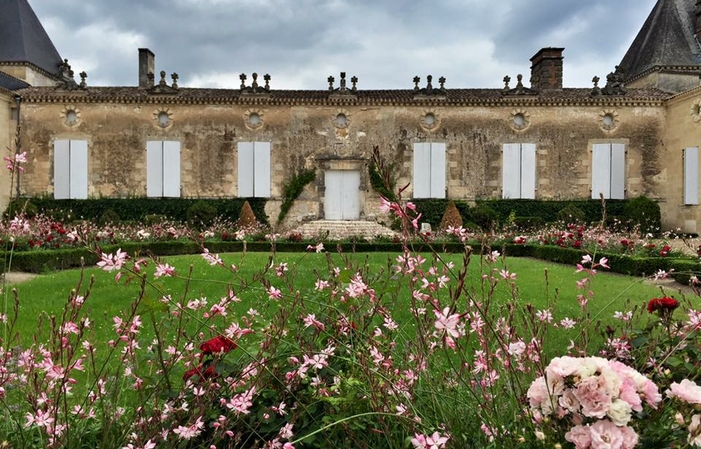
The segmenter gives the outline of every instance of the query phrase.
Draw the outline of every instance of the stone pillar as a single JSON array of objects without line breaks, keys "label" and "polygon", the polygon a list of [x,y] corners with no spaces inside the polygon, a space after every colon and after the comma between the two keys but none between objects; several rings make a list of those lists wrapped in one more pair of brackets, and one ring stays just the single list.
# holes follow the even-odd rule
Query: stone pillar
[{"label": "stone pillar", "polygon": [[695,33],[697,37],[698,40],[701,41],[701,0],[697,0],[696,2],[695,13]]},{"label": "stone pillar", "polygon": [[538,90],[547,89],[563,89],[563,58],[562,54],[565,48],[557,48],[549,47],[542,49],[529,60],[532,62],[531,73],[531,87]]},{"label": "stone pillar", "polygon": [[149,48],[139,48],[139,88],[150,88],[154,86],[153,80],[154,80],[153,76],[149,78],[149,73],[155,76],[155,55]]}]

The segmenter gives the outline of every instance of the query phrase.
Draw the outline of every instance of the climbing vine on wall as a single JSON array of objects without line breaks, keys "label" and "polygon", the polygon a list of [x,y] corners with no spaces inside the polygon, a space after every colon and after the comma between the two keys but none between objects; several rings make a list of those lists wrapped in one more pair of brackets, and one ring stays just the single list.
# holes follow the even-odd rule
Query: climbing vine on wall
[{"label": "climbing vine on wall", "polygon": [[282,202],[277,220],[278,224],[284,220],[292,205],[302,192],[305,186],[315,180],[316,176],[316,169],[303,169],[292,177],[283,187],[283,193]]},{"label": "climbing vine on wall", "polygon": [[398,197],[396,190],[396,182],[395,164],[387,162],[381,157],[379,147],[375,146],[373,149],[373,155],[368,167],[370,182],[373,189],[382,196],[393,202],[398,202]]}]

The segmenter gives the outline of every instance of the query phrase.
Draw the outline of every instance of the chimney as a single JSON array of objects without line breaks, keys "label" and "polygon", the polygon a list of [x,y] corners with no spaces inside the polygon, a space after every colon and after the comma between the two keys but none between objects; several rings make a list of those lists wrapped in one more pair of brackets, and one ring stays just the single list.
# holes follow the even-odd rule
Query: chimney
[{"label": "chimney", "polygon": [[697,38],[698,41],[701,41],[701,0],[697,0],[696,2],[695,13],[695,34]]},{"label": "chimney", "polygon": [[537,90],[550,89],[563,89],[563,58],[562,54],[565,48],[557,48],[549,47],[542,49],[529,60],[532,62],[531,71],[531,80],[532,88]]},{"label": "chimney", "polygon": [[139,88],[151,88],[154,84],[153,82],[154,78],[153,76],[149,77],[149,73],[155,76],[155,55],[149,48],[139,48]]}]

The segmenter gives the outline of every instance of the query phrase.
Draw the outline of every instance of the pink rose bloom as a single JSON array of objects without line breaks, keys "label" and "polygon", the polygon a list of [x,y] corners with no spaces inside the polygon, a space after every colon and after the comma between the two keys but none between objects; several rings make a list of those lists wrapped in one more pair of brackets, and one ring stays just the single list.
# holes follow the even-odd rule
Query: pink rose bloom
[{"label": "pink rose bloom", "polygon": [[638,434],[630,427],[626,426],[620,428],[623,438],[622,449],[633,449],[638,444],[639,438]]},{"label": "pink rose bloom", "polygon": [[579,375],[580,367],[582,363],[582,359],[568,356],[564,356],[562,357],[554,358],[545,370],[549,377],[556,376],[562,378],[574,375]]},{"label": "pink rose bloom", "polygon": [[657,404],[662,400],[662,396],[659,391],[658,387],[655,383],[648,379],[647,379],[643,385],[642,392],[645,398],[646,403],[653,408],[656,408]]},{"label": "pink rose bloom", "polygon": [[552,413],[553,409],[550,396],[544,379],[543,377],[539,377],[531,384],[528,390],[527,395],[531,407],[535,409],[542,408],[544,414],[548,414]]},{"label": "pink rose bloom", "polygon": [[623,449],[624,437],[621,429],[610,421],[606,420],[600,420],[591,425],[590,429],[591,439],[591,447],[594,449]]},{"label": "pink rose bloom", "polygon": [[600,384],[601,379],[594,376],[581,380],[577,385],[573,393],[582,406],[582,411],[583,415],[589,417],[604,418],[612,402],[611,398]]},{"label": "pink rose bloom", "polygon": [[642,411],[642,401],[640,396],[638,392],[634,381],[630,378],[625,378],[621,387],[619,395],[619,398],[629,404],[632,410],[638,412]]},{"label": "pink rose bloom", "polygon": [[666,391],[667,396],[671,398],[675,397],[690,404],[701,404],[701,386],[698,386],[695,382],[685,379],[678,383],[672,383],[669,390]]},{"label": "pink rose bloom", "polygon": [[577,425],[565,434],[565,439],[569,442],[573,443],[577,449],[588,449],[591,444],[591,439],[590,430],[588,426]]}]

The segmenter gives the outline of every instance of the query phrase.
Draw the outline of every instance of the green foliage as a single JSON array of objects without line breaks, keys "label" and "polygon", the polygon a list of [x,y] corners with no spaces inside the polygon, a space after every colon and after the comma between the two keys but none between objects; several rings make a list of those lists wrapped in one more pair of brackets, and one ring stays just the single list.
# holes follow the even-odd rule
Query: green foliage
[{"label": "green foliage", "polygon": [[316,178],[316,169],[304,169],[297,173],[283,186],[283,193],[282,202],[277,220],[278,225],[283,221],[295,201],[300,195],[306,185],[312,183]]},{"label": "green foliage", "polygon": [[98,225],[103,226],[111,224],[116,224],[120,222],[120,218],[116,211],[112,209],[108,209],[102,213],[98,220]]},{"label": "green foliage", "polygon": [[217,216],[217,211],[214,206],[202,200],[200,200],[189,207],[187,211],[187,220],[190,225],[196,228],[201,229],[210,225],[211,225]]},{"label": "green foliage", "polygon": [[557,215],[557,220],[566,223],[575,223],[577,224],[585,222],[586,216],[583,210],[573,204],[568,204],[559,211]]},{"label": "green foliage", "polygon": [[[123,198],[93,198],[81,200],[57,200],[44,196],[29,198],[31,204],[35,205],[38,212],[55,218],[61,221],[68,221],[75,219],[98,220],[106,210],[113,209],[123,221],[130,221],[143,222],[146,215],[160,215],[179,222],[187,222],[187,210],[194,204],[201,201],[213,206],[216,210],[216,215],[233,222],[238,219],[242,207],[246,199],[242,198],[201,199],[193,198],[149,198],[145,197]],[[259,222],[268,224],[268,220],[265,212],[266,198],[249,198],[248,200]],[[9,203],[8,210],[19,210],[28,198],[22,198]]]},{"label": "green foliage", "polygon": [[526,216],[522,217],[515,217],[513,220],[513,224],[520,230],[534,230],[541,227],[545,224],[542,217],[534,216]]},{"label": "green foliage", "polygon": [[[559,221],[558,215],[561,210],[568,206],[573,206],[579,208],[584,214],[585,220],[589,222],[595,222],[600,220],[602,215],[602,205],[600,201],[596,200],[580,200],[562,201],[540,200],[506,199],[499,199],[495,200],[477,200],[475,204],[489,206],[498,214],[498,221],[504,223],[507,219],[510,213],[514,210],[516,216],[536,216],[540,217],[547,223]],[[620,216],[624,215],[624,208],[628,200],[607,200],[606,207],[608,215]]]},{"label": "green foliage", "polygon": [[[470,214],[471,220],[479,226],[482,230],[487,231],[492,230],[499,218],[497,212],[488,205],[479,205],[470,210]],[[508,214],[506,218],[508,219]]]},{"label": "green foliage", "polygon": [[444,213],[450,203],[450,200],[444,199],[415,199],[411,201],[416,205],[417,212],[422,214],[420,221],[423,223],[430,223],[433,229],[438,229],[443,217]]},{"label": "green foliage", "polygon": [[631,226],[639,226],[641,232],[645,234],[650,233],[655,234],[659,234],[661,227],[661,214],[659,205],[654,201],[644,196],[640,196],[629,201],[625,204],[624,216]]}]

